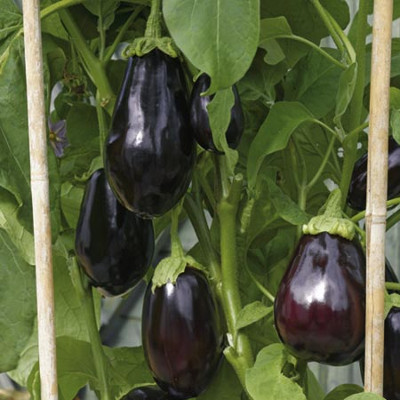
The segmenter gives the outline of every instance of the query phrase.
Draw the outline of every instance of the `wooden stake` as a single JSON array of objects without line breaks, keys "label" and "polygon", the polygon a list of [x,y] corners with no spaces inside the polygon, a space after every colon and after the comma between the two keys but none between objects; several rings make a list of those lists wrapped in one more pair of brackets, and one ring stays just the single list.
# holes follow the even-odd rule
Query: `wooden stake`
[{"label": "wooden stake", "polygon": [[39,15],[39,0],[23,0],[23,7],[25,54],[28,108],[31,184],[35,246],[36,280],[38,325],[39,357],[39,364],[41,387],[41,400],[58,400],[56,365],[56,354],[54,316],[54,299],[50,216],[46,129],[44,99],[43,67],[40,16]]},{"label": "wooden stake", "polygon": [[370,128],[368,146],[368,168],[367,191],[366,223],[367,245],[366,328],[365,359],[365,391],[372,392],[382,396],[383,388],[384,320],[385,244],[386,218],[388,139],[389,117],[389,96],[391,53],[391,33],[393,6],[392,0],[375,0],[374,9],[372,55],[370,103]]}]

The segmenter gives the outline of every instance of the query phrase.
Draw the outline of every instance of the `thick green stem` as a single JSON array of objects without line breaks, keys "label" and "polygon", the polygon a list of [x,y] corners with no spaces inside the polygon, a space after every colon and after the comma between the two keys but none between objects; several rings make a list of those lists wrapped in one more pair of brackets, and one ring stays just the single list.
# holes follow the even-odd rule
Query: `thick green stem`
[{"label": "thick green stem", "polygon": [[183,258],[184,253],[181,242],[179,236],[179,217],[182,207],[180,202],[171,212],[171,226],[170,230],[171,242],[171,256],[181,257]]},{"label": "thick green stem", "polygon": [[236,176],[233,180],[228,196],[222,198],[218,206],[220,222],[221,269],[222,273],[223,304],[229,333],[232,337],[232,346],[242,363],[244,362],[249,368],[253,363],[253,355],[249,340],[245,334],[235,328],[238,315],[242,308],[239,290],[238,281],[237,249],[236,236],[237,231],[236,220],[242,187],[243,181],[243,176]]},{"label": "thick green stem", "polygon": [[93,359],[96,371],[97,378],[100,388],[99,392],[101,393],[101,400],[112,400],[110,389],[108,384],[109,380],[106,373],[107,367],[107,359],[103,349],[99,333],[96,316],[92,289],[89,285],[86,278],[83,277],[77,264],[73,264],[71,272],[72,279],[76,290],[81,301],[82,310],[85,315],[85,320],[87,324]]},{"label": "thick green stem", "polygon": [[160,38],[161,36],[161,0],[152,0],[151,7],[151,11],[147,22],[145,34],[145,37],[150,38]]},{"label": "thick green stem", "polygon": [[90,78],[96,86],[99,92],[100,102],[101,106],[105,107],[107,111],[111,114],[114,106],[115,98],[114,94],[111,88],[110,83],[106,74],[103,66],[99,59],[92,52],[87,44],[85,39],[80,30],[68,11],[69,10],[60,10],[59,13],[63,23],[67,30],[83,62],[83,64]]},{"label": "thick green stem", "polygon": [[400,291],[400,283],[391,282],[387,282],[386,281],[385,286],[387,290],[391,290]]},{"label": "thick green stem", "polygon": [[41,10],[40,15],[41,19],[43,19],[60,10],[75,5],[83,3],[84,0],[61,0]]},{"label": "thick green stem", "polygon": [[100,96],[99,91],[97,91],[96,96],[96,108],[97,116],[99,127],[99,139],[100,155],[104,162],[104,147],[107,134],[108,131],[107,126],[106,119],[104,113],[104,109],[101,107],[100,102]]}]

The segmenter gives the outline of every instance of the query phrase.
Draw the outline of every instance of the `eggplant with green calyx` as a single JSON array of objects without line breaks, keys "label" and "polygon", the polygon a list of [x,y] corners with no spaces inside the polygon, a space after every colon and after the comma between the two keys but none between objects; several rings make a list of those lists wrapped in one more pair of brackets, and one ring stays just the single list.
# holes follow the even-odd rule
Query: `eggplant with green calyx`
[{"label": "eggplant with green calyx", "polygon": [[91,284],[97,288],[104,296],[114,296],[123,294],[133,288],[145,275],[151,263],[154,250],[154,234],[152,221],[143,219],[123,207],[116,199],[107,181],[104,169],[99,169],[92,174],[87,183],[81,206],[75,239],[75,249],[78,263],[88,277]]},{"label": "eggplant with green calyx", "polygon": [[350,221],[341,219],[340,204],[340,191],[335,191],[330,196],[325,213],[310,220],[309,224],[303,228],[304,234],[300,240],[279,287],[274,306],[276,327],[281,340],[296,357],[309,361],[313,361],[333,365],[346,365],[359,359],[364,352],[365,322],[365,256],[361,246],[355,237],[354,227]]},{"label": "eggplant with green calyx", "polygon": [[[216,147],[213,140],[208,113],[207,106],[211,101],[213,96],[201,96],[210,86],[210,78],[207,74],[203,73],[198,78],[194,84],[191,95],[190,102],[190,120],[194,136],[198,144],[203,148],[212,152],[222,154]],[[237,88],[233,84],[232,89],[234,96],[234,104],[231,110],[231,119],[226,134],[226,139],[230,148],[234,149],[238,146],[244,130],[244,117]]]},{"label": "eggplant with green calyx", "polygon": [[223,337],[220,328],[216,302],[214,298],[207,280],[203,272],[193,267],[186,267],[185,271],[179,275],[175,283],[170,282],[152,291],[151,281],[144,296],[142,319],[142,340],[145,358],[157,384],[165,391],[175,398],[184,399],[195,397],[205,390],[215,374],[222,355],[222,345]]},{"label": "eggplant with green calyx", "polygon": [[156,49],[140,57],[134,56],[129,58],[120,92],[115,107],[110,130],[105,146],[105,166],[110,185],[120,202],[128,209],[146,218],[160,216],[174,207],[185,194],[190,183],[196,154],[195,143],[190,125],[185,83],[181,63],[176,59]]},{"label": "eggplant with green calyx", "polygon": [[[351,181],[347,198],[348,205],[352,208],[360,211],[366,208],[367,176],[368,153],[365,153],[355,164],[353,169]],[[390,200],[400,195],[400,146],[391,135],[390,135],[388,146],[389,146],[388,153],[388,176],[387,199]]]}]

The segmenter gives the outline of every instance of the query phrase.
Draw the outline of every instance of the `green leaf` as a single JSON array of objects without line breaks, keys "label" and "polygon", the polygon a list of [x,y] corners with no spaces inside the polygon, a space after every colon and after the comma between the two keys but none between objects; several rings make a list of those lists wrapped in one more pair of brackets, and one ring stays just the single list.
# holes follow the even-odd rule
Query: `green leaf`
[{"label": "green leaf", "polygon": [[259,38],[259,0],[205,0],[200,2],[195,0],[171,0],[163,2],[163,13],[168,30],[179,48],[194,66],[211,77],[211,85],[207,93],[213,93],[218,90],[230,87],[242,77],[250,66],[256,52]]},{"label": "green leaf", "polygon": [[262,349],[258,354],[254,366],[246,371],[246,388],[253,400],[273,400],[280,399],[307,400],[300,386],[289,378],[282,374],[282,369],[285,363],[288,359],[288,354],[282,344],[274,344]]},{"label": "green leaf", "polygon": [[229,148],[226,137],[226,133],[231,119],[231,109],[234,104],[234,96],[231,88],[217,91],[211,102],[207,105],[207,109],[209,117],[210,127],[212,132],[214,144],[215,144],[217,149],[223,152],[227,158],[227,163],[230,175],[234,175],[234,169],[238,159],[238,151]]},{"label": "green leaf", "polygon": [[115,12],[120,2],[119,0],[100,0],[102,1],[87,2],[83,2],[83,5],[93,14],[99,17],[98,23],[98,27],[99,31],[103,29],[106,30],[110,27],[114,20],[115,16]]},{"label": "green leaf", "polygon": [[310,218],[292,199],[287,195],[281,189],[272,179],[267,177],[266,181],[270,195],[270,198],[275,208],[278,215],[283,219],[291,224],[297,226],[302,225],[308,222]]},{"label": "green leaf", "polygon": [[34,320],[36,315],[35,288],[35,272],[34,268],[26,263],[20,255],[6,233],[0,229],[0,311],[0,372],[11,370],[17,366],[20,354],[26,345],[31,335],[34,328]]},{"label": "green leaf", "polygon": [[239,381],[235,372],[229,363],[224,359],[221,366],[208,387],[207,387],[206,391],[201,394],[197,397],[197,400],[241,400],[241,394],[243,389]]},{"label": "green leaf", "polygon": [[65,182],[62,186],[61,191],[61,205],[63,214],[67,222],[70,227],[76,227],[78,220],[80,211],[80,207],[82,200],[84,191],[83,188],[77,187],[73,185],[69,182]]},{"label": "green leaf", "polygon": [[339,86],[336,97],[336,105],[334,121],[337,126],[341,127],[341,118],[345,113],[350,102],[353,96],[354,90],[356,84],[357,76],[357,63],[352,63],[346,70],[342,72],[339,82]]},{"label": "green leaf", "polygon": [[400,109],[396,109],[398,110],[392,110],[392,112],[390,114],[390,125],[392,129],[392,134],[397,143],[399,143],[400,141]]},{"label": "green leaf", "polygon": [[323,400],[325,395],[325,393],[320,384],[316,378],[314,374],[310,369],[311,368],[307,368],[306,373],[306,380],[307,378],[306,387],[306,392],[307,400]]},{"label": "green leaf", "polygon": [[248,156],[247,169],[249,187],[254,188],[257,178],[258,172],[265,157],[270,154],[283,149],[286,147],[292,133],[303,123],[307,121],[311,121],[315,118],[310,111],[303,105],[297,102],[277,102],[271,109],[267,117],[258,132],[250,147]]},{"label": "green leaf", "polygon": [[393,293],[389,295],[385,291],[385,300],[384,313],[384,317],[386,318],[392,307],[400,307],[400,295],[396,293]]},{"label": "green leaf", "polygon": [[16,5],[14,1],[10,0],[0,0],[0,7],[1,11],[0,16],[0,42],[6,38],[18,29],[22,27],[22,16],[21,12]]},{"label": "green leaf", "polygon": [[[295,66],[288,74],[284,84],[285,92],[285,100],[292,101],[297,101],[301,103],[317,118],[323,117],[335,107],[335,98],[334,94],[337,92],[338,82],[342,70],[318,52],[313,49],[301,60]],[[335,56],[335,52],[329,49],[324,50]]]},{"label": "green leaf", "polygon": [[353,384],[345,384],[338,386],[335,388],[325,396],[324,400],[343,400],[348,398],[348,396],[349,396],[363,392],[363,388],[357,385]]},{"label": "green leaf", "polygon": [[368,393],[364,392],[364,393],[355,394],[345,398],[347,399],[345,400],[385,400],[384,398],[376,394],[372,393]]},{"label": "green leaf", "polygon": [[272,313],[273,307],[268,307],[259,301],[254,302],[246,305],[240,312],[237,318],[236,325],[237,330],[241,329],[254,323],[265,317],[271,313]]}]

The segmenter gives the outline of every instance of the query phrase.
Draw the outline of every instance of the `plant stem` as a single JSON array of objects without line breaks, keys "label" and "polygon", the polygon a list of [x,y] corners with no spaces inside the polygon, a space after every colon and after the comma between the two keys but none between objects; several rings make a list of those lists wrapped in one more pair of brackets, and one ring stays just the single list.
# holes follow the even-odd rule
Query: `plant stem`
[{"label": "plant stem", "polygon": [[71,276],[76,290],[81,301],[82,308],[85,315],[85,321],[87,322],[87,326],[97,378],[100,386],[101,400],[112,400],[108,383],[108,378],[106,373],[107,365],[107,359],[104,352],[100,337],[98,328],[93,297],[93,289],[88,283],[87,279],[83,276],[78,266],[75,261],[71,269]]},{"label": "plant stem", "polygon": [[400,283],[391,282],[387,282],[385,283],[385,287],[387,290],[391,290],[400,291]]},{"label": "plant stem", "polygon": [[340,143],[342,143],[344,139],[341,134],[330,127],[328,125],[317,119],[312,119],[312,123],[313,122],[318,125],[319,125],[325,129],[333,135],[338,139]]},{"label": "plant stem", "polygon": [[250,277],[257,287],[264,295],[267,299],[268,298],[273,304],[275,300],[275,297],[259,282],[250,270],[247,264],[246,264],[245,268]]},{"label": "plant stem", "polygon": [[100,95],[98,90],[96,93],[96,108],[97,116],[99,127],[99,139],[100,155],[104,162],[104,147],[107,134],[107,126],[106,119],[104,113],[104,109],[101,107],[100,102]]},{"label": "plant stem", "polygon": [[42,10],[41,10],[40,14],[40,18],[43,19],[60,10],[75,5],[83,3],[84,0],[62,0],[48,6]]},{"label": "plant stem", "polygon": [[150,38],[160,38],[161,36],[161,0],[152,0],[150,14],[148,19],[147,22],[145,33],[145,37]]},{"label": "plant stem", "polygon": [[275,38],[273,39],[289,39],[294,40],[300,42],[309,46],[336,65],[337,66],[342,69],[346,69],[348,67],[342,63],[320,47],[314,43],[307,39],[296,35],[278,35],[273,37]]},{"label": "plant stem", "polygon": [[123,37],[131,25],[136,19],[141,12],[142,12],[145,7],[143,6],[139,6],[131,14],[127,20],[119,31],[117,36],[112,44],[108,49],[104,56],[103,60],[102,60],[104,68],[110,60],[114,53],[118,45],[121,41]]},{"label": "plant stem", "polygon": [[86,42],[85,38],[68,11],[69,10],[59,10],[60,17],[70,36],[72,41],[76,47],[83,62],[83,64],[90,78],[96,86],[98,88],[101,106],[105,107],[107,111],[111,114],[114,106],[115,96],[112,90],[103,66],[90,49]]}]

